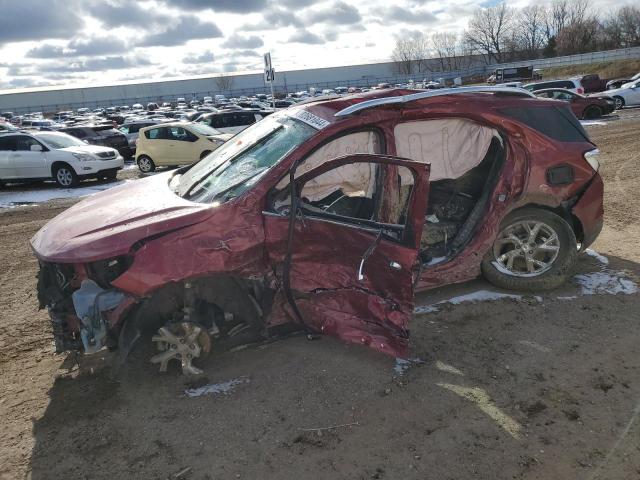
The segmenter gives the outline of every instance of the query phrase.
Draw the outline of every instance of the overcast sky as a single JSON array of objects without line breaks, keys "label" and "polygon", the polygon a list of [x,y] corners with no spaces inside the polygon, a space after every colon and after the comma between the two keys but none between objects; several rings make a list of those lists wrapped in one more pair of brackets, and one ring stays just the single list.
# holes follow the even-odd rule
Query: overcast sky
[{"label": "overcast sky", "polygon": [[[462,31],[475,7],[496,4],[497,0],[457,0],[435,1],[402,0],[116,0],[0,0],[0,89],[48,85],[69,85],[144,80],[261,69],[263,52],[271,51],[275,70],[355,64],[389,60],[396,36],[417,30],[427,33],[438,31]],[[596,7],[604,12],[620,5],[634,3],[627,0],[592,0]],[[521,6],[536,0],[507,0],[509,6]]]}]

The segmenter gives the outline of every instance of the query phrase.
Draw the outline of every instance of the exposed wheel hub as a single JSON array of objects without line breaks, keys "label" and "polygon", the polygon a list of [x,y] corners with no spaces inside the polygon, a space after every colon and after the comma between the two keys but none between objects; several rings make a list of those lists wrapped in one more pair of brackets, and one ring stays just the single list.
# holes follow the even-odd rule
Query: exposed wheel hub
[{"label": "exposed wheel hub", "polygon": [[207,331],[197,324],[186,322],[182,322],[162,327],[158,330],[157,334],[152,337],[152,341],[156,342],[159,351],[161,352],[151,358],[151,362],[160,364],[160,372],[166,372],[170,360],[175,360],[180,362],[183,374],[188,375],[197,375],[202,373],[202,370],[194,366],[192,362],[196,358],[204,357],[210,352],[211,346],[211,340]]}]

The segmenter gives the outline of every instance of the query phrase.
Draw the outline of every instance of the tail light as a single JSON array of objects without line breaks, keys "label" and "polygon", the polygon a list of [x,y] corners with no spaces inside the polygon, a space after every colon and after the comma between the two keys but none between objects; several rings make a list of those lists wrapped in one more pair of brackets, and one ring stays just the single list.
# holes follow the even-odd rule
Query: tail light
[{"label": "tail light", "polygon": [[584,88],[582,87],[578,87],[576,90],[578,94],[584,94]]},{"label": "tail light", "polygon": [[584,153],[584,159],[587,161],[594,171],[594,172],[598,172],[600,164],[599,163],[598,156],[599,158],[600,152],[598,148],[591,150]]}]

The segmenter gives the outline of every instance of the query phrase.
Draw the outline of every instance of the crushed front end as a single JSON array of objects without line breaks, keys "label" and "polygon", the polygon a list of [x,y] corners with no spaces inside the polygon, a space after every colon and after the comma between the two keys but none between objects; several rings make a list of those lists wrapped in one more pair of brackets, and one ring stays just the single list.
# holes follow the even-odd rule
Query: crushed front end
[{"label": "crushed front end", "polygon": [[83,351],[87,353],[94,353],[106,347],[112,349],[118,345],[118,334],[124,318],[132,306],[138,303],[136,299],[112,287],[110,283],[126,269],[129,263],[127,257],[119,257],[114,259],[86,264],[71,264],[40,262],[38,275],[38,299],[40,309],[47,309],[51,320],[56,352],[73,351]]}]

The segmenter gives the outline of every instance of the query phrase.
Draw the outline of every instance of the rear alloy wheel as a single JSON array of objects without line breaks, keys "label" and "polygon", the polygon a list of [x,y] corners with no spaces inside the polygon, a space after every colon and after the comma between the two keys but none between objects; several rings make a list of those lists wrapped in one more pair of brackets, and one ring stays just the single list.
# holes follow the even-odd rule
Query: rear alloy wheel
[{"label": "rear alloy wheel", "polygon": [[527,208],[513,213],[505,219],[491,249],[484,257],[482,263],[482,271],[486,279],[495,285],[503,288],[519,290],[542,290],[555,288],[564,283],[577,257],[577,242],[571,226],[563,219],[554,213],[540,209]]},{"label": "rear alloy wheel", "polygon": [[583,114],[583,118],[586,119],[594,119],[599,118],[601,117],[603,113],[601,108],[600,107],[595,105],[591,105],[586,108]]},{"label": "rear alloy wheel", "polygon": [[623,98],[619,96],[615,96],[614,98],[615,104],[615,108],[618,110],[623,108],[625,104],[625,102]]},{"label": "rear alloy wheel", "polygon": [[65,188],[69,188],[73,187],[77,185],[79,180],[77,175],[73,168],[66,164],[57,166],[54,170],[54,179],[59,186]]},{"label": "rear alloy wheel", "polygon": [[137,164],[139,168],[139,170],[143,173],[149,173],[155,171],[156,167],[152,159],[149,157],[145,155],[141,155],[137,160]]},{"label": "rear alloy wheel", "polygon": [[204,159],[207,156],[212,152],[207,150],[205,151],[203,151],[200,156],[200,160]]}]

